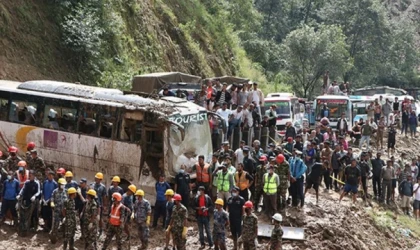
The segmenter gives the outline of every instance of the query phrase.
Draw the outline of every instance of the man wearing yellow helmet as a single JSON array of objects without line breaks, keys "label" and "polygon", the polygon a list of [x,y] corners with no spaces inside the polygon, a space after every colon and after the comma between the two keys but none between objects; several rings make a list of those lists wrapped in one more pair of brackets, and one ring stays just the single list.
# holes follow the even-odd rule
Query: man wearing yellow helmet
[{"label": "man wearing yellow helmet", "polygon": [[98,209],[99,219],[99,226],[98,237],[101,235],[102,231],[103,224],[102,219],[103,213],[104,203],[107,202],[107,194],[105,185],[101,183],[103,179],[103,175],[101,172],[97,172],[95,176],[95,182],[90,184],[90,188],[94,189],[96,192]]},{"label": "man wearing yellow helmet", "polygon": [[[111,185],[108,190],[108,197],[113,197],[111,196],[115,193],[119,193],[122,196],[124,193],[123,189],[119,186],[120,182],[120,178],[119,176],[115,176],[112,178]],[[109,204],[109,208],[110,208],[112,204]]]},{"label": "man wearing yellow helmet", "polygon": [[77,194],[77,192],[75,188],[72,187],[67,190],[68,198],[64,203],[63,214],[65,218],[64,225],[64,235],[63,250],[67,250],[67,245],[69,245],[69,250],[74,250],[74,238],[76,230],[76,219],[77,215],[75,203],[75,198]]},{"label": "man wearing yellow helmet", "polygon": [[214,219],[213,234],[213,238],[215,246],[215,249],[226,250],[226,227],[230,226],[229,225],[229,222],[228,213],[223,209],[224,203],[223,199],[217,199],[215,202],[216,211],[215,209],[214,214]]},{"label": "man wearing yellow helmet", "polygon": [[81,215],[81,228],[85,233],[83,238],[85,243],[84,249],[97,249],[97,241],[96,243],[97,235],[97,218],[98,206],[95,200],[97,195],[96,191],[94,189],[90,189],[87,191],[86,202],[84,205],[83,211]]},{"label": "man wearing yellow helmet", "polygon": [[78,183],[77,182],[73,180],[73,176],[74,177],[72,172],[71,171],[67,171],[65,174],[66,185],[65,186],[65,190],[67,190],[72,187],[76,189],[76,191],[78,187]]},{"label": "man wearing yellow helmet", "polygon": [[66,180],[64,178],[60,178],[58,181],[58,188],[55,189],[52,194],[50,200],[50,206],[53,212],[53,216],[52,226],[50,234],[50,239],[52,243],[56,243],[57,239],[58,229],[62,220],[63,220],[63,216],[62,212],[64,208],[64,203],[67,199],[67,195],[65,191]]},{"label": "man wearing yellow helmet", "polygon": [[[166,212],[165,229],[167,229],[171,220],[173,208],[174,206],[173,195],[174,197],[174,190],[170,189],[168,189],[167,191],[166,189],[165,195],[167,200],[166,207]],[[169,249],[170,233],[168,230],[166,230],[166,236],[165,240],[166,246],[165,244],[165,249]]]},{"label": "man wearing yellow helmet", "polygon": [[167,183],[165,179],[165,175],[161,174],[159,178],[159,181],[155,183],[156,196],[156,200],[154,208],[153,228],[157,227],[158,220],[162,217],[163,217],[163,227],[165,226],[166,208],[166,199],[165,194],[166,190],[170,189],[171,188],[169,184],[170,183]]},{"label": "man wearing yellow helmet", "polygon": [[137,199],[134,206],[134,212],[132,216],[132,218],[136,220],[135,221],[137,225],[139,236],[142,243],[142,247],[138,249],[147,249],[148,245],[149,233],[150,233],[149,229],[150,223],[151,210],[151,206],[148,200],[144,199],[144,191],[140,189],[136,191],[135,195]]},{"label": "man wearing yellow helmet", "polygon": [[128,189],[126,193],[124,193],[122,200],[123,205],[130,209],[131,213],[127,215],[127,220],[125,224],[124,231],[127,235],[127,240],[130,240],[130,222],[131,214],[133,213],[134,209],[134,195],[137,189],[135,185],[132,184],[128,186]]}]

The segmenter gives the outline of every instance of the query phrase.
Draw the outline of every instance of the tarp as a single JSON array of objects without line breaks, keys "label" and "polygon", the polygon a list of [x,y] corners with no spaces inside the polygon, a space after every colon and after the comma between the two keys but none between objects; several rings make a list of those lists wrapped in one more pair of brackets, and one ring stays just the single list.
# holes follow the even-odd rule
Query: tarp
[{"label": "tarp", "polygon": [[134,76],[132,82],[132,91],[136,91],[140,92],[151,93],[155,90],[159,90],[165,86],[165,84],[172,83],[177,83],[181,82],[186,83],[194,83],[201,84],[201,77],[178,72],[160,72],[158,73],[154,73]]},{"label": "tarp", "polygon": [[[305,240],[304,228],[292,227],[288,227],[282,226],[283,234],[282,239],[295,240]],[[271,237],[271,234],[274,227],[274,225],[272,225],[264,223],[259,223],[258,226],[258,236],[263,237],[267,237],[267,238]]]},{"label": "tarp", "polygon": [[249,82],[249,79],[233,76],[222,76],[220,77],[214,77],[205,79],[205,80],[209,80],[220,79],[220,82],[225,82],[229,85],[234,83],[239,84],[243,84]]}]

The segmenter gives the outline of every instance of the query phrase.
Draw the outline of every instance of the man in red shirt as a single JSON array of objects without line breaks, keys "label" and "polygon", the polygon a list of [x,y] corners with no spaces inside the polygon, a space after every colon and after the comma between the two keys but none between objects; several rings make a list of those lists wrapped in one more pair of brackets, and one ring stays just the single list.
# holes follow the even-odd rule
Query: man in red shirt
[{"label": "man in red shirt", "polygon": [[213,211],[213,204],[211,198],[207,195],[205,193],[205,187],[201,185],[198,189],[197,196],[196,196],[194,201],[196,213],[198,227],[199,229],[199,239],[201,244],[201,248],[205,247],[204,237],[204,233],[203,229],[205,228],[209,246],[211,248],[213,247],[213,243],[212,236],[210,229],[210,222],[209,211]]}]

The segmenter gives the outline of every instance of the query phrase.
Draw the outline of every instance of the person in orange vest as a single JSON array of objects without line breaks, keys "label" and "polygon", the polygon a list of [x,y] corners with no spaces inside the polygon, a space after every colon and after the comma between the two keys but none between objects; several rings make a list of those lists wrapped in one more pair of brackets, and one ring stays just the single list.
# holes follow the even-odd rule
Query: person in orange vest
[{"label": "person in orange vest", "polygon": [[107,233],[105,241],[103,245],[102,250],[106,250],[114,236],[116,237],[117,245],[117,249],[120,250],[122,249],[122,233],[126,219],[126,215],[131,213],[128,208],[123,205],[121,201],[122,201],[122,195],[116,192],[112,194],[112,199],[113,203],[111,207],[109,218],[109,224]]},{"label": "person in orange vest", "polygon": [[18,169],[16,172],[16,176],[19,182],[19,188],[21,189],[26,181],[29,179],[29,170],[25,169],[27,168],[27,163],[24,161],[19,161],[18,165]]},{"label": "person in orange vest", "polygon": [[244,166],[243,163],[238,163],[237,171],[235,174],[235,181],[237,188],[238,186],[240,190],[239,195],[243,197],[245,201],[248,201],[249,199],[249,188],[252,184],[254,179],[253,178],[249,173],[243,170]]},{"label": "person in orange vest", "polygon": [[198,163],[193,166],[190,170],[190,172],[195,171],[196,171],[196,181],[195,185],[196,189],[196,191],[198,187],[203,186],[205,187],[205,193],[208,194],[211,189],[211,180],[210,165],[204,162],[204,155],[199,155],[198,158]]}]

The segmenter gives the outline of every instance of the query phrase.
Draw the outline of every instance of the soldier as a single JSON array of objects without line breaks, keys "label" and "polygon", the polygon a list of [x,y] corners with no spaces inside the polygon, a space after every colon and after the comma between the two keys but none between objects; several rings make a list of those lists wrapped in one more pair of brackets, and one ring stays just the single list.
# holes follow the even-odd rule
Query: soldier
[{"label": "soldier", "polygon": [[64,203],[67,199],[67,194],[66,196],[65,188],[66,182],[64,178],[60,178],[58,181],[58,188],[53,191],[51,198],[50,206],[53,211],[53,216],[52,227],[50,233],[50,238],[52,243],[56,243],[57,239],[58,230],[63,218],[62,210],[64,209]]},{"label": "soldier", "polygon": [[150,233],[149,229],[151,217],[151,206],[148,200],[144,199],[144,191],[140,189],[136,191],[135,195],[137,198],[137,200],[134,206],[134,211],[131,217],[136,222],[140,240],[142,242],[142,246],[138,249],[147,249],[148,247],[148,240],[150,235],[148,234]]},{"label": "soldier", "polygon": [[[127,212],[127,208],[121,203],[122,199],[122,195],[118,192],[114,192],[111,197],[113,202],[110,211],[109,225],[105,241],[103,245],[102,250],[106,250],[114,236],[116,237],[117,245],[117,249],[120,250],[122,249],[122,240],[121,236],[124,226]],[[113,180],[115,183],[115,176]]]},{"label": "soldier", "polygon": [[287,161],[285,161],[285,158],[283,154],[279,154],[276,159],[277,164],[278,173],[280,184],[278,187],[277,194],[277,207],[278,211],[283,209],[285,208],[287,203],[286,201],[286,197],[290,175],[290,169],[289,165]]},{"label": "soldier", "polygon": [[[170,223],[173,209],[174,205],[173,197],[174,195],[174,191],[171,189],[167,189],[169,190],[166,190],[165,194],[167,201],[166,206],[166,210],[165,229],[167,229],[168,228]],[[165,236],[165,250],[169,249],[169,243],[171,235],[169,231],[166,231]]]},{"label": "soldier", "polygon": [[226,229],[229,225],[229,221],[227,212],[223,209],[224,203],[225,202],[221,199],[217,199],[215,202],[216,209],[214,212],[214,219],[213,234],[213,238],[215,246],[215,250],[226,250]]},{"label": "soldier", "polygon": [[255,191],[254,201],[253,201],[256,207],[256,211],[258,211],[259,203],[260,205],[261,198],[263,194],[263,187],[262,185],[263,181],[263,177],[265,173],[267,173],[266,165],[267,163],[267,157],[266,155],[262,155],[259,160],[259,164],[257,167],[255,177],[254,179]]},{"label": "soldier", "polygon": [[14,173],[17,169],[18,171],[18,163],[23,160],[22,158],[17,155],[18,149],[18,148],[14,146],[10,146],[8,149],[9,155],[6,160],[6,165],[7,171],[11,169]]},{"label": "soldier", "polygon": [[36,174],[36,178],[41,182],[39,183],[43,183],[45,176],[46,166],[43,159],[40,157],[38,157],[37,151],[38,150],[34,149],[30,151],[31,153],[31,158],[29,162],[28,161],[29,168],[30,170],[34,170]]},{"label": "soldier", "polygon": [[[120,193],[121,195],[121,197],[124,193],[123,189],[119,186],[120,182],[120,178],[119,176],[115,176],[112,178],[111,185],[108,189],[108,197],[113,197],[111,196],[115,193]],[[109,209],[111,208],[112,204],[111,202],[109,205]]]},{"label": "soldier", "polygon": [[19,210],[20,214],[19,218],[20,222],[20,231],[23,237],[30,228],[36,231],[38,224],[38,204],[37,197],[39,197],[41,193],[40,183],[35,179],[35,175],[32,169],[29,173],[29,180],[26,181],[18,196],[16,197],[18,201],[22,198],[21,202],[20,200],[21,207]]},{"label": "soldier", "polygon": [[130,220],[134,210],[134,202],[133,195],[136,193],[137,189],[135,185],[132,184],[128,186],[128,189],[126,193],[124,193],[122,200],[123,205],[130,209],[131,213],[129,214],[127,214],[127,220],[125,224],[124,231],[127,235],[127,240],[130,240]]},{"label": "soldier", "polygon": [[87,186],[87,179],[85,178],[81,178],[78,188],[76,189],[77,191],[77,195],[75,199],[76,205],[76,209],[78,213],[79,218],[80,216],[80,215],[86,202],[87,192],[89,188]]},{"label": "soldier", "polygon": [[26,160],[28,162],[32,159],[31,154],[31,150],[35,149],[35,143],[33,142],[29,142],[27,145]]},{"label": "soldier", "polygon": [[175,205],[173,210],[172,215],[171,221],[167,231],[171,232],[173,239],[174,244],[177,249],[178,250],[186,250],[186,235],[187,229],[186,225],[187,222],[188,212],[185,206],[181,204],[182,198],[179,194],[175,194],[174,197]]},{"label": "soldier", "polygon": [[238,239],[241,235],[242,231],[242,225],[243,209],[242,209],[245,203],[245,200],[240,196],[239,195],[239,189],[238,187],[234,187],[231,194],[232,196],[228,199],[227,203],[227,207],[229,214],[230,229],[232,236],[234,246],[233,250],[236,250],[237,248]]},{"label": "soldier", "polygon": [[64,168],[58,168],[56,172],[55,180],[58,181],[60,178],[64,178],[66,172]]},{"label": "soldier", "polygon": [[83,210],[81,214],[81,224],[82,232],[84,232],[83,239],[85,243],[85,250],[97,249],[97,241],[96,243],[97,235],[97,218],[98,206],[95,200],[97,195],[95,189],[89,189],[87,192],[86,202],[84,206]]},{"label": "soldier", "polygon": [[104,206],[105,201],[106,203],[107,194],[105,185],[100,182],[103,180],[103,173],[99,172],[95,174],[95,182],[90,185],[90,187],[96,191],[97,197],[97,201],[99,218],[99,224],[98,237],[101,235],[102,231],[103,224],[102,219]]},{"label": "soldier", "polygon": [[65,174],[66,183],[65,188],[65,190],[67,190],[72,187],[76,189],[76,191],[78,187],[78,183],[77,182],[73,180],[73,173],[71,171],[67,171]]},{"label": "soldier", "polygon": [[282,220],[282,215],[278,213],[276,213],[272,218],[274,221],[274,228],[272,231],[271,239],[270,240],[269,244],[270,248],[268,249],[273,250],[278,250],[282,249],[282,241],[283,231],[280,224],[281,224]]},{"label": "soldier", "polygon": [[258,220],[257,216],[253,213],[252,212],[253,205],[251,201],[247,201],[243,207],[245,211],[245,213],[243,217],[243,222],[242,235],[240,240],[243,244],[243,249],[246,250],[256,250],[255,239],[257,238],[258,234]]},{"label": "soldier", "polygon": [[77,192],[75,188],[72,187],[67,190],[68,198],[64,203],[63,213],[64,221],[64,236],[63,249],[66,250],[68,244],[70,250],[74,250],[74,238],[76,230],[76,217],[77,215],[75,203],[75,199]]}]

